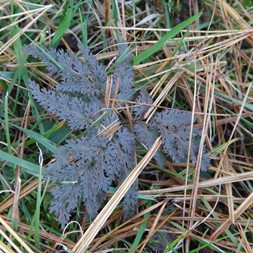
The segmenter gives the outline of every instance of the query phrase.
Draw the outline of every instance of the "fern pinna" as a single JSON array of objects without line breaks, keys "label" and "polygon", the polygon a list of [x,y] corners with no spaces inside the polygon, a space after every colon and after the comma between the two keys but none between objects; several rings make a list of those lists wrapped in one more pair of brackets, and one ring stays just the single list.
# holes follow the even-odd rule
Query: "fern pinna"
[{"label": "fern pinna", "polygon": [[[30,90],[34,99],[44,108],[65,122],[73,130],[85,130],[85,134],[80,138],[68,140],[66,144],[60,147],[54,155],[56,160],[47,166],[46,175],[54,186],[51,191],[54,198],[51,202],[51,210],[56,216],[61,225],[65,226],[70,218],[71,212],[77,205],[80,198],[85,204],[89,218],[95,217],[105,199],[109,186],[114,182],[120,183],[125,179],[136,164],[135,149],[136,142],[140,143],[147,149],[151,146],[157,137],[161,136],[163,143],[154,158],[159,166],[164,166],[167,159],[177,162],[186,162],[190,135],[191,112],[173,109],[157,112],[147,125],[143,120],[143,116],[149,107],[139,104],[152,104],[153,102],[147,90],[143,88],[138,91],[133,90],[133,83],[134,73],[131,61],[131,54],[125,43],[118,46],[119,55],[115,64],[113,73],[109,77],[104,68],[90,52],[88,48],[79,43],[78,47],[82,57],[78,57],[72,52],[28,45],[23,48],[25,52],[42,60],[47,66],[51,74],[59,77],[59,83],[54,90],[39,87],[34,81],[30,81]],[[125,197],[123,203],[125,212],[129,215],[134,210],[137,196],[137,183],[135,183]],[[198,150],[198,138],[200,130],[194,128],[191,143],[191,161],[195,163]],[[128,108],[127,101],[135,101],[137,105],[133,107],[131,117],[134,121],[128,124],[124,118],[124,108]],[[205,170],[209,163],[209,158],[205,153],[202,169]]]}]

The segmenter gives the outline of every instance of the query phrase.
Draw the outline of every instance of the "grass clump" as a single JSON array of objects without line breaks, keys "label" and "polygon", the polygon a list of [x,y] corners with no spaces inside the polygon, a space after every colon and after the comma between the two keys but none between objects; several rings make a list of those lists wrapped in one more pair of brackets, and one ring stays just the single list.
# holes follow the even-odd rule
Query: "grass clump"
[{"label": "grass clump", "polygon": [[[1,24],[4,29],[0,29],[1,42],[0,89],[1,96],[0,172],[1,250],[23,252],[43,252],[55,250],[57,245],[63,245],[74,252],[100,252],[107,250],[122,252],[208,252],[251,252],[253,247],[252,234],[252,142],[252,56],[251,7],[249,1],[243,5],[237,2],[230,5],[225,1],[183,2],[171,1],[170,5],[165,1],[128,2],[106,1],[102,5],[100,1],[88,2],[77,1],[32,3],[6,1],[1,8]],[[165,156],[165,164],[159,164],[155,152],[162,143],[158,140],[148,147],[141,139],[136,144],[135,153],[137,164],[121,186],[115,185],[106,192],[107,200],[94,221],[86,219],[85,208],[80,200],[70,213],[72,221],[62,230],[52,214],[48,211],[51,200],[50,190],[54,186],[45,179],[45,167],[54,161],[53,155],[60,146],[65,145],[68,138],[74,138],[76,133],[53,115],[36,104],[30,93],[29,79],[35,80],[45,89],[49,90],[56,86],[57,76],[49,76],[43,63],[37,60],[27,60],[27,56],[22,50],[24,45],[30,44],[71,51],[78,54],[77,39],[83,42],[111,74],[118,51],[116,45],[120,41],[127,41],[131,47],[133,58],[131,65],[134,69],[134,93],[144,87],[150,98],[145,101],[126,99],[113,100],[119,109],[124,106],[125,114],[115,112],[125,125],[136,120],[136,108],[147,107],[141,120],[144,127],[155,119],[155,115],[167,110],[191,111],[191,122],[188,135],[193,136],[195,129],[200,129],[196,159],[190,159],[194,144],[189,142],[185,162]],[[123,206],[118,204],[138,176],[137,205],[133,216],[122,222]],[[206,148],[211,155],[213,161],[206,171],[201,170]]]}]

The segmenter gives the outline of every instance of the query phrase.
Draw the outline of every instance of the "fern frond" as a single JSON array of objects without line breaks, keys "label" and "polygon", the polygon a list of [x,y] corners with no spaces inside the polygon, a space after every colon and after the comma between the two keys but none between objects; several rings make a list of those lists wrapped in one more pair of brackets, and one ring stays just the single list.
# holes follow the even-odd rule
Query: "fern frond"
[{"label": "fern frond", "polygon": [[[160,134],[163,142],[163,146],[166,151],[172,160],[177,163],[186,162],[187,160],[188,148],[190,135],[191,113],[186,111],[181,111],[173,109],[174,110],[165,110],[156,114],[151,123],[153,128],[156,128]],[[194,129],[193,135],[192,146],[195,151],[198,146],[195,140],[196,135],[201,134],[198,129]],[[191,159],[196,161],[196,154],[193,152],[191,152]]]},{"label": "fern frond", "polygon": [[134,74],[134,70],[131,63],[132,61],[131,53],[129,49],[126,44],[120,44],[118,47],[119,55],[115,65],[115,69],[113,75],[113,93],[112,91],[113,95],[116,89],[118,91],[117,98],[123,100],[130,100],[133,96],[134,91],[132,87]]},{"label": "fern frond", "polygon": [[[115,159],[118,155],[118,151],[115,144],[105,137],[99,137],[96,135],[89,135],[91,136],[81,138],[77,140],[69,140],[66,145],[60,147],[55,155],[56,161],[48,166],[47,172],[50,182],[58,184],[52,191],[54,198],[53,204],[51,209],[57,217],[60,223],[64,226],[68,219],[64,219],[77,204],[77,200],[80,199],[85,203],[89,217],[94,218],[106,196],[105,194],[120,169]],[[69,202],[72,197],[76,201],[75,205],[70,204]],[[65,211],[59,209],[63,206],[67,207]],[[76,190],[73,193],[70,189]],[[61,188],[61,194],[58,192]],[[64,197],[60,195],[65,195]]]},{"label": "fern frond", "polygon": [[[112,76],[110,93],[115,95],[122,100],[134,100],[141,105],[133,108],[134,118],[133,132],[129,131],[123,122],[119,122],[121,118],[121,111],[117,107],[109,108],[110,103],[105,104],[107,74],[104,68],[96,59],[87,48],[79,44],[79,49],[83,58],[78,58],[74,53],[67,51],[42,48],[27,45],[24,49],[27,53],[39,58],[46,64],[52,74],[56,74],[60,78],[55,90],[41,88],[34,82],[30,80],[30,89],[33,97],[42,107],[66,122],[72,130],[82,130],[87,128],[91,131],[86,131],[86,135],[76,140],[68,140],[64,146],[59,147],[55,155],[55,161],[47,166],[47,176],[54,185],[51,191],[54,198],[51,204],[51,210],[63,226],[69,221],[72,210],[76,207],[79,200],[84,201],[89,218],[93,218],[97,213],[106,197],[106,192],[113,182],[122,183],[127,177],[136,164],[135,149],[136,138],[148,149],[152,146],[155,140],[160,136],[163,142],[162,146],[157,152],[154,157],[158,165],[162,167],[166,164],[166,158],[170,157],[172,161],[181,163],[187,160],[191,120],[192,116],[190,112],[184,112],[174,109],[157,112],[148,124],[141,121],[148,107],[140,104],[152,104],[153,102],[146,89],[141,89],[136,95],[132,86],[133,82],[134,72],[131,62],[132,61],[131,52],[125,43],[118,47],[119,53]],[[125,213],[130,214],[135,208],[137,197],[137,182],[135,182],[125,196],[123,202]],[[199,145],[197,138],[202,134],[199,129],[193,128],[192,143],[190,158],[192,162],[196,161]],[[207,154],[204,149],[202,169],[206,169],[210,162]],[[112,123],[118,127],[108,134],[108,138],[103,135]]]},{"label": "fern frond", "polygon": [[55,87],[58,91],[75,92],[83,94],[81,95],[92,96],[103,96],[104,90],[106,82],[106,74],[104,69],[96,62],[93,67],[99,67],[100,71],[93,73],[91,66],[84,61],[79,58],[73,53],[69,51],[70,52],[66,53],[57,59],[61,62],[64,69],[60,71],[61,79],[61,83]]},{"label": "fern frond", "polygon": [[135,116],[137,119],[141,119],[147,111],[149,108],[148,104],[149,105],[151,105],[153,103],[153,99],[149,96],[149,94],[145,88],[142,88],[139,93],[135,101],[138,103],[147,104],[145,105],[143,105],[135,106],[133,109]]},{"label": "fern frond", "polygon": [[100,109],[103,107],[99,100],[92,99],[91,101],[86,101],[80,97],[74,97],[66,93],[58,93],[52,90],[48,90],[44,88],[40,89],[38,85],[32,81],[30,83],[30,90],[35,100],[38,101],[41,106],[46,109],[50,112],[58,117],[62,120],[67,122],[68,126],[73,130],[83,129],[90,125],[93,121],[98,119],[103,113]]},{"label": "fern frond", "polygon": [[117,155],[115,158],[115,165],[119,168],[118,172],[117,176],[118,176],[120,181],[123,181],[128,175],[135,166],[135,140],[134,135],[127,130],[127,128],[123,127],[115,133],[112,140],[117,150]]},{"label": "fern frond", "polygon": [[[192,113],[188,111],[181,111],[174,109],[170,110],[165,110],[156,114],[156,116],[152,119],[151,123],[151,127],[157,130],[161,136],[163,142],[163,146],[164,150],[174,162],[179,163],[183,163],[187,161],[188,152],[189,148],[190,128],[191,123]],[[199,150],[199,138],[197,138],[201,136],[201,131],[197,128],[193,128],[191,144],[190,151],[190,160],[195,164]],[[204,148],[202,159],[202,164],[201,169],[205,171],[210,163],[209,155]],[[194,117],[194,122],[196,121],[196,117]]]},{"label": "fern frond", "polygon": [[92,54],[88,48],[89,47],[84,47],[83,44],[79,43],[78,42],[78,47],[84,58],[84,61],[83,61],[87,67],[87,72],[83,72],[83,74],[88,75],[93,79],[93,85],[94,83],[97,87],[97,89],[101,89],[101,90],[105,91],[106,87],[106,83],[107,75],[105,70],[103,66],[97,61],[96,57]]},{"label": "fern frond", "polygon": [[26,54],[31,55],[35,58],[39,58],[42,61],[47,65],[47,67],[51,73],[52,74],[56,74],[63,68],[59,62],[57,60],[59,56],[59,55],[64,54],[64,51],[62,50],[58,51],[58,52],[54,49],[49,49],[43,46],[29,45],[25,45],[22,49]]},{"label": "fern frond", "polygon": [[[141,121],[134,125],[134,132],[136,136],[136,137],[145,147],[147,149],[151,148],[154,142],[159,136],[157,129],[151,127],[145,123]],[[165,165],[166,161],[166,159],[160,147],[154,156],[154,160],[155,159],[159,166],[163,167]]]},{"label": "fern frond", "polygon": [[[115,168],[118,172],[117,176],[120,184],[125,180],[135,166],[136,165],[135,158],[135,138],[133,134],[126,128],[122,128],[115,134],[112,140],[114,143],[117,150],[117,157],[115,157],[115,163],[116,167]],[[137,201],[138,189],[138,182],[135,182],[130,188],[124,197],[123,204],[124,214],[124,218],[127,218],[134,214]]]}]

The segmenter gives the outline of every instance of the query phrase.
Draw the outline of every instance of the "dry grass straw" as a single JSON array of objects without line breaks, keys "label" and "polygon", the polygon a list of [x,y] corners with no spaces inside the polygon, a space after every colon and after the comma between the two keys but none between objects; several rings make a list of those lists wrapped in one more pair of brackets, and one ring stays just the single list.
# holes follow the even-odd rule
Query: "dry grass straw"
[{"label": "dry grass straw", "polygon": [[[160,228],[173,216],[174,212],[173,212],[166,217],[166,219],[162,219],[162,215],[165,208],[167,204],[167,201],[164,201],[162,204],[162,205],[154,220],[154,221],[151,226],[147,236],[146,237],[138,246],[139,248],[140,246],[139,252],[143,252],[144,248],[147,244],[151,238],[159,229]],[[134,249],[132,252],[136,252]],[[159,221],[161,223],[158,225]]]},{"label": "dry grass straw", "polygon": [[[19,196],[19,201],[23,198],[24,198],[32,192],[36,190],[37,188],[38,183],[38,179],[30,178],[30,179],[25,182],[25,183],[21,185],[21,190]],[[0,213],[2,213],[13,204],[14,199],[14,195],[10,195],[10,196],[5,199],[5,200],[0,203]]]},{"label": "dry grass straw", "polygon": [[[52,6],[50,3],[49,5],[45,6],[41,7],[43,8],[38,9],[33,13],[38,15],[33,19],[22,29],[9,40],[4,44],[0,47],[0,56],[3,52],[7,51],[8,48],[23,34],[33,25],[34,25],[38,19],[44,15]],[[26,11],[25,11],[21,14],[25,16],[25,19],[30,18],[30,13],[26,13]],[[6,16],[5,18],[11,19],[13,17],[11,16]],[[16,23],[12,24],[9,26],[17,25],[15,24]],[[6,26],[5,29],[7,29]]]},{"label": "dry grass straw", "polygon": [[[1,227],[2,225],[5,230],[4,232],[1,228],[0,231],[0,233],[4,238],[7,242],[8,246],[2,242],[0,246],[3,250],[5,249],[6,251],[4,252],[14,252],[8,245],[12,245],[10,246],[15,249],[17,253],[22,253],[21,249],[19,248],[23,248],[29,253],[33,253],[34,251],[30,249],[30,247],[26,244],[24,240],[22,240],[18,234],[0,217],[0,221]],[[13,241],[14,238],[18,243],[19,241],[20,246],[17,246]],[[6,232],[10,233],[11,236],[7,236],[6,233]]]},{"label": "dry grass straw", "polygon": [[[53,246],[62,243],[68,248],[72,248],[74,247],[74,243],[69,240],[64,240],[65,236],[59,236],[54,234],[49,231],[42,229],[40,232],[40,239],[43,240],[51,242],[52,247],[46,247],[50,250],[53,250]],[[31,240],[30,242],[27,238],[29,237],[29,233],[34,232],[34,228],[31,228],[30,224],[26,224],[22,222],[19,222],[18,231],[14,231],[16,232],[20,238],[20,240],[23,240],[32,250],[35,243]],[[6,217],[5,215],[1,215],[0,217],[10,228],[12,224],[11,219],[11,218]],[[4,226],[1,224],[0,228],[4,231],[5,236],[9,237],[10,240],[13,240],[14,237],[12,238]],[[17,246],[15,247],[21,248],[21,246]]]},{"label": "dry grass straw", "polygon": [[[249,171],[251,172],[238,173],[233,175],[228,175],[224,176],[221,178],[216,178],[208,180],[200,181],[198,187],[201,188],[206,188],[214,186],[217,186],[225,184],[229,184],[238,182],[242,182],[247,180],[251,180],[253,177],[253,171]],[[154,195],[160,196],[164,194],[182,191],[182,190],[186,189],[184,185],[180,186],[176,186],[162,189],[150,190],[140,191],[141,194],[149,195],[156,196]],[[194,184],[187,184],[186,188],[187,190],[191,190],[194,188]]]},{"label": "dry grass straw", "polygon": [[[88,246],[91,252],[108,249],[118,242],[130,236],[135,236],[141,224],[146,221],[142,216],[159,208],[158,212],[149,216],[147,224],[148,235],[135,249],[144,251],[152,235],[160,229],[171,231],[179,237],[186,253],[190,251],[191,243],[198,239],[214,245],[219,250],[225,249],[231,252],[238,247],[240,240],[242,245],[241,252],[252,252],[253,244],[247,237],[245,231],[253,232],[252,212],[253,196],[251,190],[251,182],[253,178],[252,155],[245,152],[252,142],[247,143],[243,136],[253,136],[250,127],[246,124],[246,120],[252,123],[252,82],[253,56],[252,49],[243,47],[245,43],[253,46],[253,30],[249,24],[253,22],[252,15],[237,0],[232,7],[224,0],[206,2],[214,11],[215,15],[227,30],[222,30],[219,25],[212,31],[203,31],[189,30],[184,39],[186,49],[178,52],[176,48],[182,37],[172,39],[159,53],[163,53],[163,58],[154,58],[150,61],[135,66],[137,80],[136,85],[144,83],[148,85],[155,100],[145,118],[149,119],[157,109],[164,109],[166,103],[174,108],[176,102],[185,103],[197,116],[198,123],[192,127],[203,127],[201,145],[205,144],[212,152],[216,147],[222,148],[215,152],[213,165],[208,171],[212,176],[204,179],[200,178],[200,168],[201,148],[197,164],[192,172],[190,163],[182,164],[168,163],[167,171],[155,170],[153,164],[144,172],[157,176],[157,180],[146,179],[147,184],[155,186],[156,189],[139,191],[140,194],[155,198],[158,202],[137,214],[126,222],[114,228],[113,223],[121,218],[122,210],[114,211],[117,205],[138,175],[149,162],[160,143],[159,140],[148,152],[104,208],[77,243],[73,241],[63,240],[52,233],[41,230],[41,239],[53,244],[61,242],[76,252],[83,252]],[[42,6],[36,10],[28,11],[15,1],[22,11],[18,14],[4,16],[4,19],[15,19],[4,29],[9,29],[26,21],[26,25],[14,36],[0,47],[0,62],[4,62],[7,69],[12,70],[18,68],[18,61],[13,51],[9,49],[19,37],[32,29],[41,35],[42,30],[37,29],[37,23],[42,16],[46,16],[51,5]],[[31,248],[22,236],[29,233],[29,226],[19,222],[19,231],[15,232],[10,227],[8,217],[8,209],[13,205],[13,195],[0,203],[0,212],[4,215],[4,219],[0,217],[1,228],[0,232],[7,244],[0,242],[0,249],[10,252],[20,252],[22,247],[33,253]],[[136,27],[128,27],[124,24],[119,27],[113,26],[107,26],[107,39],[110,40],[112,34],[114,37],[117,30],[123,32],[128,41],[133,41],[137,33],[153,32],[152,37],[137,41],[133,44],[135,54],[139,54],[148,48],[159,40],[158,32],[165,32],[169,29],[153,28],[151,23],[149,27],[140,28]],[[19,200],[26,197],[37,189],[37,179],[32,178],[20,186],[20,194],[16,196]],[[96,3],[101,13],[92,8],[92,16],[90,20],[104,30],[100,14],[107,10],[106,18],[108,22],[108,8],[104,8],[97,0]],[[34,72],[42,83],[54,86],[54,81],[36,68]],[[98,54],[98,59],[103,60],[111,59],[117,55],[116,51]],[[10,121],[19,124],[25,119],[27,125],[36,119],[28,114],[26,118],[14,118]],[[101,133],[109,135],[121,126],[115,123]],[[167,205],[174,206],[176,210],[169,215],[164,215],[164,210]],[[107,102],[120,103],[117,99],[113,99],[108,89],[108,97]],[[236,235],[231,239],[227,232],[231,224],[235,225],[231,233]],[[106,227],[113,228],[107,233],[98,234],[101,229]],[[133,17],[133,23],[138,24],[141,13]],[[91,39],[99,35],[101,29],[92,34]],[[13,237],[18,241],[18,246],[11,243]],[[176,94],[183,94],[183,101],[175,101],[181,97]],[[97,43],[92,48],[101,48],[101,44]],[[79,23],[73,30],[80,31]],[[176,73],[173,77],[169,78],[171,71]],[[178,224],[177,228],[172,225],[172,221]],[[202,222],[202,227],[193,226]],[[38,67],[42,65],[37,63],[32,67]],[[123,9],[124,14],[128,19],[127,12]],[[189,237],[188,244],[183,243]],[[45,41],[50,41],[50,34]],[[57,28],[52,24],[53,31]],[[165,68],[170,63],[169,70]],[[189,69],[190,64],[195,67]],[[215,209],[215,203],[219,208]],[[16,154],[21,153],[15,150]]]},{"label": "dry grass straw", "polygon": [[[252,28],[241,16],[234,8],[225,1],[219,1],[222,8],[223,8],[224,14],[227,17],[231,16],[242,29],[243,30],[252,29]],[[251,15],[249,13],[249,16],[247,12],[244,8],[240,3],[240,2],[237,1],[237,4],[241,6],[240,7],[251,21],[252,22],[253,20]],[[251,35],[250,38],[253,42],[253,35]]]},{"label": "dry grass straw", "polygon": [[[252,38],[252,31],[249,26],[244,30],[236,34],[238,31],[232,32],[227,39],[220,40],[220,42],[209,45],[209,34],[199,44],[197,51],[193,51],[183,55],[191,58],[197,54],[197,60],[202,60],[204,69],[196,66],[194,75],[184,68],[186,63],[182,62],[177,68],[184,69],[186,73],[194,76],[197,80],[205,83],[206,87],[210,86],[211,90],[205,93],[205,97],[204,101],[210,105],[203,106],[203,104],[195,94],[191,94],[191,90],[186,88],[184,91],[187,96],[190,105],[194,104],[194,100],[197,99],[196,110],[196,115],[201,115],[198,119],[205,130],[202,136],[204,141],[206,138],[206,132],[211,126],[210,118],[212,111],[217,112],[213,115],[217,118],[220,110],[217,107],[217,97],[213,91],[226,92],[229,97],[234,97],[230,84],[220,73],[219,68],[223,65],[220,61],[222,55],[218,55],[215,63],[209,63],[208,59],[214,55],[222,51],[226,51],[235,50],[238,55],[238,46],[241,42]],[[246,110],[244,106],[247,100],[251,99],[248,94],[251,88],[251,83],[240,83],[240,89],[245,90],[240,92],[243,98],[237,116],[233,117],[233,129],[230,135],[229,140],[224,151],[221,153],[220,162],[217,167],[213,168],[216,172],[216,178],[199,182],[199,176],[195,173],[195,184],[190,184],[186,183],[186,186],[178,186],[155,190],[147,191],[141,191],[142,194],[162,196],[164,194],[171,192],[177,192],[192,189],[192,194],[190,200],[195,202],[195,206],[190,213],[190,219],[194,219],[197,211],[196,204],[201,188],[212,188],[216,185],[225,186],[229,218],[225,223],[226,225],[222,226],[211,239],[215,238],[217,234],[224,232],[230,223],[234,224],[243,213],[238,211],[234,211],[235,206],[233,192],[234,187],[232,184],[236,181],[241,183],[244,181],[252,179],[252,164],[248,162],[245,168],[247,172],[240,172],[235,174],[235,170],[231,166],[235,161],[232,162],[228,155],[228,150],[231,146],[235,132],[238,128],[238,125],[244,114],[251,113]],[[155,67],[159,68],[160,60],[136,66],[136,69],[145,72],[145,68]],[[159,75],[161,81],[167,72],[161,72],[148,77],[144,77],[142,81],[153,78]],[[245,201],[250,204],[245,207],[243,201],[242,205],[246,208],[241,207],[243,211],[247,208],[252,205],[251,194]],[[163,59],[162,61],[167,62],[170,60],[178,60],[180,56]],[[242,58],[248,62],[249,66],[252,66],[248,56],[244,56],[242,51]],[[215,84],[217,79],[222,83],[220,90]],[[203,115],[200,105],[208,109]],[[222,125],[226,124],[224,119],[217,119]],[[185,87],[188,83],[184,78],[180,78],[183,82]],[[236,65],[237,70],[241,69],[241,66]],[[164,93],[166,88],[163,88],[160,94]],[[220,172],[224,174],[220,178]],[[244,224],[247,224],[247,220],[244,220]],[[188,220],[186,216],[182,219]],[[209,120],[205,120],[206,115]],[[217,128],[218,133],[221,128]],[[224,135],[221,131],[220,136]],[[250,245],[247,243],[247,249]],[[158,82],[157,86],[161,87]],[[229,12],[231,15],[231,8]],[[203,69],[205,72],[203,76]],[[199,170],[197,165],[197,172]],[[237,79],[243,79],[239,77]],[[209,143],[209,140],[205,140]],[[189,203],[187,199],[185,201]]]},{"label": "dry grass straw", "polygon": [[[158,96],[155,100],[154,102],[150,107],[144,116],[144,119],[146,119],[146,123],[148,123],[155,112],[156,112],[157,106],[160,106],[162,102],[163,102],[170,90],[175,84],[183,73],[184,72],[177,72],[170,80],[162,90]],[[158,84],[158,85],[154,87],[153,91],[157,89],[158,87],[158,90],[160,85],[161,85],[159,81]],[[163,76],[167,77],[168,73],[167,73]]]},{"label": "dry grass straw", "polygon": [[[100,237],[96,238],[91,246],[90,250],[92,253],[95,249],[100,250],[102,250],[108,248],[120,239],[123,239],[128,236],[136,235],[138,227],[149,218],[142,218],[144,215],[150,212],[155,210],[164,204],[164,200],[153,205],[138,213],[133,217],[132,217],[112,230],[105,234]],[[119,211],[114,214],[110,220],[108,220],[106,225],[108,225],[112,223],[117,219],[119,219],[122,215],[122,211]]]},{"label": "dry grass straw", "polygon": [[232,220],[230,218],[219,227],[213,234],[210,239],[211,240],[215,240],[218,236],[219,235],[227,228],[232,224],[232,221],[237,219],[251,206],[252,206],[253,202],[253,191],[244,201],[237,209],[233,214]]}]

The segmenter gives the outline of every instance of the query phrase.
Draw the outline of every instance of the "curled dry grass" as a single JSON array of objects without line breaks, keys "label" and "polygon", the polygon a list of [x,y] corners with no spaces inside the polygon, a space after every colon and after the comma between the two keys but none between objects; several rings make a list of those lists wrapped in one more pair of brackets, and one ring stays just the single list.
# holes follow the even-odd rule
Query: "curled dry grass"
[{"label": "curled dry grass", "polygon": [[[1,238],[0,249],[5,252],[51,252],[58,243],[75,252],[110,252],[109,249],[120,252],[169,252],[173,249],[179,252],[249,252],[253,250],[252,234],[253,230],[252,213],[253,143],[252,64],[253,50],[252,9],[245,7],[236,0],[233,6],[224,1],[206,1],[201,5],[194,4],[189,10],[193,14],[204,10],[204,17],[193,25],[190,30],[184,30],[176,38],[172,38],[151,56],[134,66],[136,73],[136,87],[146,84],[155,101],[145,116],[148,122],[156,110],[175,107],[184,110],[191,110],[197,117],[197,123],[194,127],[202,127],[202,132],[198,161],[194,167],[188,162],[184,164],[175,164],[168,161],[166,168],[158,168],[151,160],[139,177],[140,195],[137,214],[125,222],[121,221],[122,211],[121,207],[115,208],[118,202],[109,202],[110,208],[105,207],[94,221],[88,222],[82,216],[82,206],[76,216],[80,224],[71,223],[63,232],[59,230],[57,224],[45,205],[48,201],[45,197],[46,183],[41,184],[40,168],[38,160],[39,151],[34,142],[44,143],[47,148],[43,150],[45,164],[51,160],[50,145],[51,135],[60,134],[63,141],[70,133],[56,132],[63,129],[63,122],[57,122],[52,129],[43,129],[43,124],[53,116],[36,110],[27,92],[28,76],[36,77],[42,84],[53,87],[56,82],[43,71],[41,62],[28,63],[20,48],[26,43],[34,42],[51,45],[56,35],[61,39],[62,47],[75,49],[74,43],[63,34],[74,33],[90,46],[100,60],[106,62],[111,61],[116,54],[116,39],[119,35],[130,43],[135,56],[147,51],[160,40],[171,20],[165,15],[174,13],[161,1],[154,6],[150,1],[143,5],[133,1],[125,1],[123,5],[108,1],[103,4],[96,0],[91,6],[80,2],[80,9],[74,13],[65,12],[72,2],[61,3],[46,1],[39,5],[18,1],[5,1],[0,8],[3,27],[0,31],[1,41],[0,48],[1,76],[0,91],[2,95],[1,118],[1,140],[2,150],[1,157],[0,234]],[[200,160],[204,144],[210,150],[213,160],[212,165],[206,173],[200,172]],[[177,9],[174,15],[182,21],[186,19],[184,11]],[[133,175],[129,175],[124,185],[131,185]],[[27,129],[39,133],[39,136],[33,135],[21,129]],[[205,20],[207,24],[204,29],[196,29],[196,25],[204,24]],[[143,150],[137,150],[138,159],[143,158]],[[144,159],[150,160],[152,156],[150,149]],[[175,8],[180,6],[179,1],[175,1]],[[119,188],[119,193],[123,198],[124,192]],[[27,174],[30,168],[34,176]],[[21,158],[16,163],[13,157]],[[74,15],[70,21],[67,15]],[[128,103],[130,108],[135,104]],[[25,160],[31,163],[20,163]],[[118,195],[114,194],[111,201]]]}]

